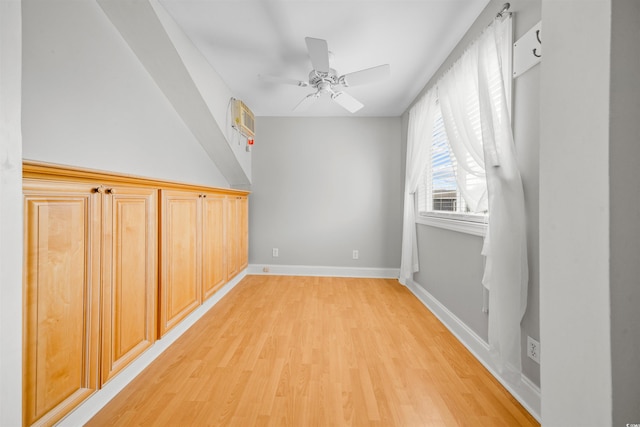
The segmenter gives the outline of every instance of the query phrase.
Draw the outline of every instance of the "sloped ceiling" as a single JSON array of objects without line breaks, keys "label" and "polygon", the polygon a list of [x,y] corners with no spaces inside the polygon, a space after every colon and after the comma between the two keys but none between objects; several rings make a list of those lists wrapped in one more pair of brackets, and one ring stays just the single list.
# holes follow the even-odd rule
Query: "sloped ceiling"
[{"label": "sloped ceiling", "polygon": [[325,96],[305,112],[292,112],[293,107],[314,89],[264,82],[258,78],[259,73],[306,81],[312,68],[305,43],[306,36],[325,39],[333,56],[332,66],[339,75],[387,63],[392,67],[390,77],[383,81],[346,89],[348,93],[363,103],[364,107],[354,116],[399,116],[404,112],[487,4],[489,0],[389,0],[383,1],[339,0],[159,0],[165,8],[238,98],[243,100],[258,116],[353,116]]}]

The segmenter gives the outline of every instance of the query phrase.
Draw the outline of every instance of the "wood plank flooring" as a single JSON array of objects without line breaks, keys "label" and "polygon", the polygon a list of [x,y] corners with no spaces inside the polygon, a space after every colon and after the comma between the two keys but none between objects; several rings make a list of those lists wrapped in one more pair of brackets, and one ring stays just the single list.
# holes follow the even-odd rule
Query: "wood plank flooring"
[{"label": "wood plank flooring", "polygon": [[248,276],[92,419],[87,426],[443,426],[539,426],[536,421],[407,289],[395,280],[268,276]]}]

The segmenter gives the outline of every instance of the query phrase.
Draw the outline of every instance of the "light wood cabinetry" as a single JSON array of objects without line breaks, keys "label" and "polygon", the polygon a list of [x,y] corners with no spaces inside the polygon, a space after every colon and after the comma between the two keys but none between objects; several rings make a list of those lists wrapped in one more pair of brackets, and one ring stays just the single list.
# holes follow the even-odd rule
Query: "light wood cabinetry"
[{"label": "light wood cabinetry", "polygon": [[98,389],[98,380],[100,261],[100,195],[91,191],[94,187],[84,184],[61,184],[25,182],[24,187],[24,296],[25,300],[23,361],[24,365],[24,425],[51,425]]},{"label": "light wood cabinetry", "polygon": [[163,191],[161,193],[161,249],[160,302],[160,337],[164,334],[201,304],[201,270],[202,262],[200,237],[201,233],[201,194],[181,191]]},{"label": "light wood cabinetry", "polygon": [[213,193],[200,193],[184,191],[170,191],[162,190],[161,195],[161,256],[162,264],[160,284],[160,337],[178,323],[227,282],[229,276],[225,268],[228,260],[226,248],[231,241],[236,245],[235,239],[226,240],[229,224],[225,216],[226,196]]},{"label": "light wood cabinetry", "polygon": [[[154,343],[157,338],[176,325],[246,266],[246,238],[246,192],[189,185],[24,161],[23,166],[24,220],[23,397],[23,425],[52,426],[121,371]],[[233,275],[228,274],[228,261],[234,257]]]},{"label": "light wood cabinetry", "polygon": [[225,212],[226,197],[223,195],[209,194],[205,194],[206,197],[202,198],[202,250],[203,254],[202,275],[202,285],[203,301],[211,296],[221,287],[227,282],[226,265],[226,253],[225,255],[226,242],[225,227],[226,229]]},{"label": "light wood cabinetry", "polygon": [[102,317],[102,369],[101,376],[103,384],[111,378],[154,343],[156,336],[157,279],[157,189],[147,188],[115,187],[107,189],[103,201],[103,222],[104,236],[103,240]]},{"label": "light wood cabinetry", "polygon": [[156,230],[157,190],[144,188],[110,187],[88,183],[68,183],[24,180],[25,218],[25,293],[26,299],[25,322],[25,424],[50,425],[96,390],[153,343],[155,339],[157,268]]},{"label": "light wood cabinetry", "polygon": [[249,231],[249,215],[248,196],[243,196],[238,199],[239,210],[238,214],[239,228],[238,236],[239,244],[239,251],[238,255],[239,263],[239,269],[242,270],[248,266],[248,253]]},{"label": "light wood cabinetry", "polygon": [[234,276],[248,265],[248,200],[246,196],[230,196],[227,200],[227,260],[227,274],[229,278]]}]

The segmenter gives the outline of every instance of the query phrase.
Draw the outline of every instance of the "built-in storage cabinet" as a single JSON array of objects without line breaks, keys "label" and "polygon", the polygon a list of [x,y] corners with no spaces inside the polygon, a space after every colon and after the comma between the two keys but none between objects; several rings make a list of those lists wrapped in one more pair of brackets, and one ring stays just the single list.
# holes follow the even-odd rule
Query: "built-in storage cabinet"
[{"label": "built-in storage cabinet", "polygon": [[69,183],[34,180],[24,180],[25,220],[25,376],[25,424],[52,424],[105,383],[155,341],[157,269],[157,190],[146,188],[116,187],[90,183]]},{"label": "built-in storage cabinet", "polygon": [[103,218],[102,315],[102,366],[101,379],[104,384],[154,343],[156,337],[157,289],[157,206],[157,190],[152,188],[110,187],[105,189],[102,206]]},{"label": "built-in storage cabinet", "polygon": [[100,248],[101,238],[100,207],[101,195],[93,191],[93,186],[85,184],[68,184],[25,181],[24,186],[24,346],[23,351],[24,425],[52,425],[99,388],[98,375],[100,276]]},{"label": "built-in storage cabinet", "polygon": [[248,200],[246,196],[233,196],[227,198],[227,260],[227,276],[232,277],[247,266],[248,262]]},{"label": "built-in storage cabinet", "polygon": [[[24,215],[24,275],[23,401],[24,425],[53,425],[116,375],[155,342],[159,331],[161,335],[177,324],[230,279],[227,267],[229,254],[242,261],[247,244],[238,241],[247,213],[230,216],[235,231],[228,231],[230,203],[238,213],[245,209],[237,197],[246,199],[246,192],[215,189],[57,166],[25,162],[23,171]],[[234,275],[243,267],[238,260]]]},{"label": "built-in storage cabinet", "polygon": [[242,196],[238,198],[239,214],[238,212],[239,230],[238,238],[239,242],[239,253],[238,251],[239,267],[240,271],[248,267],[248,254],[249,232],[249,215],[248,196]]},{"label": "built-in storage cabinet", "polygon": [[246,206],[237,201],[237,197],[209,192],[196,192],[173,190],[162,190],[161,195],[161,253],[162,267],[160,285],[160,323],[159,334],[163,335],[190,313],[240,271],[239,252],[243,247],[246,252],[247,245],[239,242],[240,238],[238,232],[246,227],[241,226],[242,218],[238,215]]},{"label": "built-in storage cabinet", "polygon": [[202,292],[202,246],[201,242],[202,226],[202,206],[201,202],[202,194],[182,191],[163,191],[161,193],[161,268],[160,291],[160,337],[164,334],[200,305]]},{"label": "built-in storage cabinet", "polygon": [[203,254],[202,277],[202,291],[204,300],[208,299],[212,295],[227,282],[228,278],[226,271],[226,220],[225,216],[226,198],[224,195],[205,193],[201,199],[202,205],[202,242]]}]

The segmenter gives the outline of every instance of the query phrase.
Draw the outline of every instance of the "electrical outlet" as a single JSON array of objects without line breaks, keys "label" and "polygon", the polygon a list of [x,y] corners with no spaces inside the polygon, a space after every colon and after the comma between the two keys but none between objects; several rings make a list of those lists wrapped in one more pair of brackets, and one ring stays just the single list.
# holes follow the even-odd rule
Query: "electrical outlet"
[{"label": "electrical outlet", "polygon": [[272,257],[279,257],[279,249],[277,248],[273,248],[272,251]]},{"label": "electrical outlet", "polygon": [[527,338],[527,356],[539,364],[540,362],[540,343],[534,339],[529,336]]},{"label": "electrical outlet", "polygon": [[359,259],[359,251],[357,250],[353,250],[352,258],[355,260]]},{"label": "electrical outlet", "polygon": [[270,272],[270,268],[268,266],[264,266],[266,267],[263,267],[263,271],[264,273],[268,273]]}]

